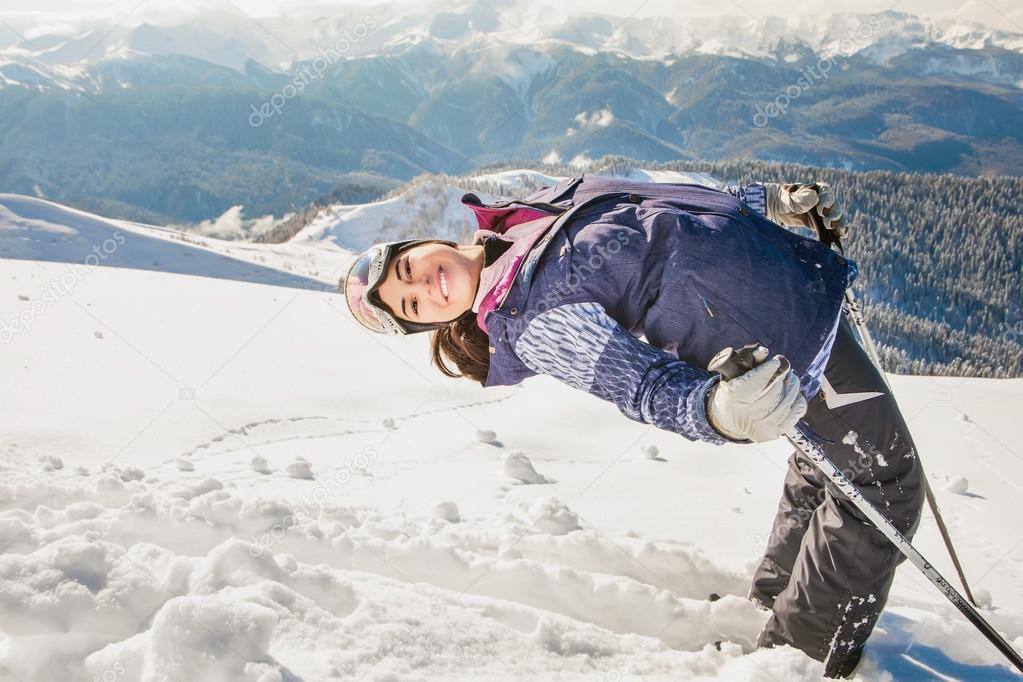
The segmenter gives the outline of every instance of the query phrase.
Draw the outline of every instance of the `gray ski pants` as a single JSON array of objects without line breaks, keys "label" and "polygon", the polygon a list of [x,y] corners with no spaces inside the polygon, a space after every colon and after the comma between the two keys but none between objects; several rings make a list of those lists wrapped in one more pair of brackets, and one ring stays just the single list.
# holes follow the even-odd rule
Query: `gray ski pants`
[{"label": "gray ski pants", "polygon": [[[824,662],[827,677],[847,677],[859,660],[864,645],[886,601],[897,565],[905,558],[814,465],[806,456],[798,451],[791,456],[777,513],[764,557],[754,576],[749,597],[772,609],[773,614],[759,637],[759,646],[789,644]],[[906,423],[884,381],[858,343],[847,319],[842,319],[825,374],[827,383],[809,403],[806,419],[815,432],[830,442],[821,443],[829,459],[847,474],[865,496],[909,539],[916,530],[925,497],[923,472]]]}]

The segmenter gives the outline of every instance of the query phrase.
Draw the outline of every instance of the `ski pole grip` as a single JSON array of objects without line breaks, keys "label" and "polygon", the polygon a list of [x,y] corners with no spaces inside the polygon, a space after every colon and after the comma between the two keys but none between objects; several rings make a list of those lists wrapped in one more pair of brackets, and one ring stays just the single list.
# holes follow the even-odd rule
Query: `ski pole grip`
[{"label": "ski pole grip", "polygon": [[737,350],[731,347],[724,348],[712,358],[708,365],[708,371],[720,373],[723,381],[728,381],[752,369],[757,365],[754,356],[754,351],[760,346],[756,344],[749,344]]}]

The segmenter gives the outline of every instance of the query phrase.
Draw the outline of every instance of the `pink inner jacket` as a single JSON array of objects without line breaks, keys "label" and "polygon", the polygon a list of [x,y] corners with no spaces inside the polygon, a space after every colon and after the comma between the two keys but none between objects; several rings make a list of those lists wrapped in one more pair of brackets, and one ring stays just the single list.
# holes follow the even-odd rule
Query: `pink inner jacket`
[{"label": "pink inner jacket", "polygon": [[[501,234],[504,238],[513,240],[514,244],[494,262],[482,270],[478,292],[474,304],[478,302],[477,315],[477,325],[487,334],[485,320],[486,314],[497,306],[498,302],[512,284],[520,262],[550,225],[550,221],[545,221],[534,227],[521,224],[556,214],[527,206],[512,206],[501,208],[482,206],[467,202],[463,199],[463,203],[473,210],[476,216],[479,228],[475,233],[473,243],[481,243],[484,236],[489,233]],[[498,232],[493,229],[500,217],[508,214],[503,231]]]}]

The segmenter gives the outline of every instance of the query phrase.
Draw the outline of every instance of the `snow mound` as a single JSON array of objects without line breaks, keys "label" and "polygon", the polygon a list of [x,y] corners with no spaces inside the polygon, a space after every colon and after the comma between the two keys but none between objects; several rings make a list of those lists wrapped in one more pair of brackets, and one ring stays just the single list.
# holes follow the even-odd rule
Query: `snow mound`
[{"label": "snow mound", "polygon": [[282,668],[267,651],[277,623],[277,616],[271,608],[247,599],[230,599],[225,596],[204,597],[182,596],[166,601],[157,612],[149,629],[123,641],[112,644],[88,656],[85,662],[86,671],[95,678],[102,679],[112,671],[122,670],[125,677],[152,682],[179,682],[183,680],[202,680],[230,682],[281,682],[285,679]]},{"label": "snow mound", "polygon": [[46,471],[58,470],[63,469],[64,464],[61,458],[50,455],[43,455],[37,458],[43,470]]},{"label": "snow mound", "polygon": [[968,491],[969,485],[968,479],[962,476],[949,477],[944,487],[944,491],[956,494],[964,494]]},{"label": "snow mound", "polygon": [[432,511],[433,517],[439,519],[453,523],[457,523],[461,518],[458,507],[453,501],[443,501],[433,507]]},{"label": "snow mound", "polygon": [[659,450],[656,445],[643,445],[641,450],[645,458],[655,460],[659,458]]},{"label": "snow mound", "polygon": [[120,472],[119,476],[122,481],[126,482],[145,479],[145,473],[142,469],[135,467],[127,467]]},{"label": "snow mound", "polygon": [[519,451],[510,451],[505,454],[502,460],[504,473],[511,478],[525,484],[546,484],[550,482],[547,478],[537,472],[534,467],[530,459],[523,453]]},{"label": "snow mound", "polygon": [[546,533],[553,535],[562,535],[580,529],[579,518],[569,507],[556,498],[541,498],[534,503],[530,510],[530,516],[534,521],[537,528]]},{"label": "snow mound", "polygon": [[315,478],[309,461],[300,457],[289,463],[285,470],[288,475],[293,478],[310,480]]},{"label": "snow mound", "polygon": [[250,461],[250,468],[254,471],[261,474],[270,474],[272,470],[271,469],[269,463],[265,457],[256,454]]}]

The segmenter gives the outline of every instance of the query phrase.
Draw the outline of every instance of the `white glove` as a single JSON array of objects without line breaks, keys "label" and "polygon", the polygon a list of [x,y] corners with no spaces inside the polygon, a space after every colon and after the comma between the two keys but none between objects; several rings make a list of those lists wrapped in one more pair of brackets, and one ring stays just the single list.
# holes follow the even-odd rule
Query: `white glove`
[{"label": "white glove", "polygon": [[774,222],[784,225],[814,228],[811,211],[822,221],[825,228],[832,231],[841,239],[848,235],[848,227],[843,222],[845,208],[843,203],[838,201],[835,191],[826,183],[763,183],[765,191],[767,207],[767,217]]},{"label": "white glove", "polygon": [[768,350],[761,346],[754,351],[754,359],[758,364],[752,369],[728,381],[722,380],[712,388],[708,401],[708,418],[712,426],[723,435],[733,440],[749,440],[753,442],[771,441],[790,431],[805,413],[807,408],[806,400],[800,392],[800,381],[784,357],[777,354],[767,361]]}]

